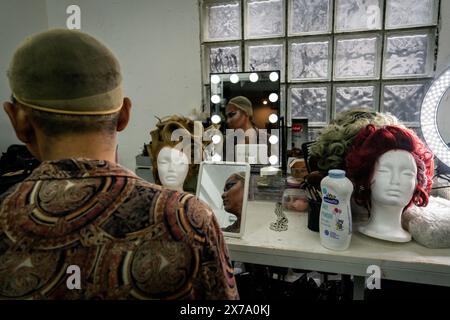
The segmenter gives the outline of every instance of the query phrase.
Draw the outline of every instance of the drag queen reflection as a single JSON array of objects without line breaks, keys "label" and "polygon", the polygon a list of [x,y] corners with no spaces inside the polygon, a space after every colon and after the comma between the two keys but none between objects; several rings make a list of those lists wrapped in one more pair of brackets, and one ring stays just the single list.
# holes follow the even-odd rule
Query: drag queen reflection
[{"label": "drag queen reflection", "polygon": [[224,223],[223,231],[230,232],[239,232],[241,219],[242,209],[244,197],[245,174],[244,172],[241,172],[230,175],[225,183],[224,187],[224,191],[222,195],[223,205],[224,210],[228,213],[228,217],[229,223],[227,226]]}]

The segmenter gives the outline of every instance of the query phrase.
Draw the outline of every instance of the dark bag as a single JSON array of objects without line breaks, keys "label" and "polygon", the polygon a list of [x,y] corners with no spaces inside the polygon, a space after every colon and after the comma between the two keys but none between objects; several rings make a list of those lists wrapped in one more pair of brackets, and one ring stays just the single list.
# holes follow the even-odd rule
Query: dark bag
[{"label": "dark bag", "polygon": [[0,195],[14,185],[22,181],[28,177],[34,169],[38,166],[40,162],[35,158],[31,154],[28,150],[25,145],[12,145],[8,147],[8,148],[6,153],[2,153],[0,160]]}]

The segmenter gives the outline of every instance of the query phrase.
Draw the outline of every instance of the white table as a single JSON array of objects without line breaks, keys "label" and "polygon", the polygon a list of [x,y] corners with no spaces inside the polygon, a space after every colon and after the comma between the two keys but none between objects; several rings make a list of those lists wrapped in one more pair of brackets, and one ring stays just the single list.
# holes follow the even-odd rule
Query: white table
[{"label": "white table", "polygon": [[414,241],[407,243],[394,243],[376,239],[354,232],[349,249],[345,251],[332,251],[320,246],[319,233],[311,231],[307,228],[307,213],[285,211],[289,220],[287,231],[277,232],[269,229],[270,222],[274,222],[277,218],[274,212],[275,202],[249,201],[248,204],[245,231],[242,238],[225,237],[232,260],[251,263],[350,275],[354,275],[354,299],[363,299],[365,284],[365,277],[372,275],[367,273],[367,268],[372,265],[380,266],[381,272],[381,278],[386,279],[435,285],[450,286],[450,249],[430,249],[420,245]]}]

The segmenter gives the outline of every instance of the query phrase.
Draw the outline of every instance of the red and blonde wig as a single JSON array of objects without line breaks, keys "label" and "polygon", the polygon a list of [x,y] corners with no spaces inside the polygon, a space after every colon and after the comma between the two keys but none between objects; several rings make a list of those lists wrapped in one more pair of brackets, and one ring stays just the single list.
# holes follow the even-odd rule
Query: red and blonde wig
[{"label": "red and blonde wig", "polygon": [[381,155],[392,150],[404,150],[410,152],[414,159],[417,166],[417,183],[411,200],[405,208],[409,207],[413,203],[419,206],[426,206],[428,203],[428,196],[432,186],[432,181],[434,169],[433,154],[416,135],[412,130],[397,126],[385,126],[377,129],[374,125],[370,125],[360,130],[354,140],[351,149],[346,158],[346,166],[348,177],[354,184],[354,198],[357,204],[370,208],[371,202],[371,184],[375,165]]}]

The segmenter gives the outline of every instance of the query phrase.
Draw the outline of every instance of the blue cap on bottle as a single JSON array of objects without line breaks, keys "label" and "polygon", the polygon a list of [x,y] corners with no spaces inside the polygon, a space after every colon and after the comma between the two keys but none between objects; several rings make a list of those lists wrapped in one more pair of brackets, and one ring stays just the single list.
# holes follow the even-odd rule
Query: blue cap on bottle
[{"label": "blue cap on bottle", "polygon": [[347,173],[343,170],[337,169],[333,169],[328,171],[328,176],[332,178],[345,178],[345,173]]}]

